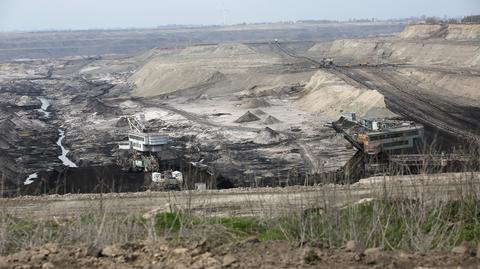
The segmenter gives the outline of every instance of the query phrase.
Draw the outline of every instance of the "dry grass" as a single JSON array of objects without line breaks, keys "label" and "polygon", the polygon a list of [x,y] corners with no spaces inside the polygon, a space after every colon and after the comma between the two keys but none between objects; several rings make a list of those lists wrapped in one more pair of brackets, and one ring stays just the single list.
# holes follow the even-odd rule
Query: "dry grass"
[{"label": "dry grass", "polygon": [[[440,184],[440,178],[433,174],[411,180],[407,177],[402,177],[395,180],[386,176],[374,183],[374,188],[365,183],[343,186],[331,184],[314,188],[315,192],[289,193],[273,207],[268,195],[262,196],[264,200],[260,201],[254,196],[245,195],[242,202],[243,208],[251,208],[250,217],[238,217],[235,213],[219,215],[209,209],[209,198],[205,198],[203,212],[192,201],[192,195],[178,197],[171,195],[172,204],[178,204],[176,199],[182,200],[182,206],[171,207],[169,212],[163,212],[147,217],[141,216],[139,211],[126,214],[114,214],[105,209],[102,196],[92,203],[91,210],[77,218],[65,220],[55,218],[50,220],[18,219],[7,213],[7,209],[0,206],[0,254],[5,255],[19,250],[51,242],[81,246],[119,244],[127,242],[169,240],[176,242],[206,239],[219,242],[237,241],[250,236],[255,236],[262,240],[286,240],[301,244],[312,242],[330,248],[338,248],[349,240],[355,240],[362,243],[365,247],[381,247],[388,249],[416,251],[443,250],[456,246],[466,240],[477,244],[480,239],[480,206],[478,177],[469,172],[457,173],[457,178],[451,180],[453,184]],[[478,162],[478,149],[470,151],[473,163]],[[359,199],[363,196],[375,199]],[[466,172],[472,167],[464,167]]]}]

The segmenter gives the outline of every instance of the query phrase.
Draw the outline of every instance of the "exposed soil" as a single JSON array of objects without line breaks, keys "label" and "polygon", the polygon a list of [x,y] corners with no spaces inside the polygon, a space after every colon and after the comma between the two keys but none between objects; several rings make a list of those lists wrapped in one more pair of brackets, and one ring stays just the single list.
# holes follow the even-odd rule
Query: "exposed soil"
[{"label": "exposed soil", "polygon": [[[474,140],[479,137],[478,77],[478,39],[469,25],[461,34],[461,25],[449,30],[408,28],[404,35],[393,37],[341,40],[333,42],[284,42],[226,43],[154,49],[136,56],[124,57],[111,56],[61,59],[14,61],[0,65],[1,106],[0,129],[1,168],[7,191],[18,190],[29,175],[65,175],[62,164],[57,157],[60,150],[55,144],[58,128],[65,131],[64,147],[71,151],[68,157],[83,169],[115,165],[123,155],[118,151],[117,142],[124,141],[129,130],[125,116],[134,115],[152,130],[167,133],[172,137],[172,146],[165,159],[190,163],[209,172],[212,178],[204,181],[210,187],[227,186],[244,187],[304,184],[321,175],[337,175],[341,178],[343,168],[356,151],[345,147],[346,141],[325,125],[339,118],[341,112],[356,112],[358,116],[371,118],[398,117],[423,123],[433,133],[440,132],[443,141],[456,140],[448,144],[458,149],[465,138]],[[40,96],[51,101],[49,119],[37,111]],[[334,65],[324,66],[318,64],[326,57],[333,58]],[[46,180],[52,183],[59,179],[51,177]],[[139,184],[126,182],[131,187]]]},{"label": "exposed soil", "polygon": [[141,215],[151,212],[169,212],[172,208],[181,211],[185,210],[203,215],[244,216],[280,216],[300,210],[315,208],[324,203],[334,206],[340,206],[361,201],[365,199],[380,199],[387,194],[392,198],[407,199],[414,198],[420,193],[425,200],[431,203],[457,198],[469,192],[480,191],[480,173],[451,173],[447,174],[399,176],[385,177],[381,176],[364,179],[357,183],[345,186],[332,184],[309,187],[294,186],[283,188],[237,188],[221,190],[166,192],[155,192],[151,191],[132,193],[76,194],[33,196],[25,196],[7,199],[0,199],[0,209],[13,217],[51,220],[56,218],[65,219],[75,218],[92,212],[97,212],[99,208],[111,213],[130,213],[135,212]]},{"label": "exposed soil", "polygon": [[319,247],[313,242],[300,247],[287,242],[260,242],[254,237],[243,241],[229,244],[216,244],[205,241],[193,242],[184,246],[174,246],[167,243],[132,243],[124,245],[118,245],[97,247],[93,246],[80,248],[51,244],[26,250],[7,257],[0,257],[0,268],[137,268],[302,268],[427,268],[477,268],[480,264],[480,257],[475,257],[475,249],[463,253],[455,254],[444,252],[409,253],[396,251],[383,251],[379,249],[368,249],[364,251],[332,250]]},{"label": "exposed soil", "polygon": [[[324,124],[337,119],[341,111],[351,111],[366,117],[401,117],[419,122],[456,140],[453,146],[462,146],[464,138],[476,140],[480,135],[479,83],[480,63],[478,26],[452,26],[410,27],[399,37],[340,40],[329,42],[292,42],[272,43],[277,25],[262,29],[215,29],[167,30],[171,36],[159,38],[159,31],[117,31],[120,41],[144,33],[154,33],[153,41],[146,37],[135,51],[157,46],[159,39],[165,41],[160,47],[136,56],[122,57],[115,56],[59,58],[73,53],[92,54],[133,52],[131,45],[100,48],[104,33],[100,32],[98,41],[84,40],[84,33],[33,33],[31,37],[42,40],[60,36],[68,40],[73,37],[82,44],[99,43],[80,50],[51,51],[25,46],[28,34],[4,33],[0,48],[18,43],[18,51],[2,50],[0,60],[18,57],[45,57],[45,53],[57,59],[12,61],[0,65],[0,144],[1,194],[38,194],[0,200],[1,210],[15,217],[51,220],[74,218],[101,208],[113,214],[135,212],[140,214],[187,210],[207,215],[254,216],[278,216],[293,210],[318,210],[319,201],[337,206],[380,198],[387,193],[395,198],[408,199],[418,194],[429,203],[461,197],[465,192],[480,191],[479,173],[378,177],[364,179],[353,185],[336,185],[326,181],[350,160],[356,151],[345,147],[345,140]],[[370,267],[390,268],[479,266],[478,249],[461,252],[434,252],[406,254],[401,252],[327,250],[313,242],[301,247],[285,242],[261,242],[251,239],[237,243],[194,242],[181,246],[164,243],[141,244],[89,247],[93,242],[82,243],[82,247],[49,245],[30,249],[0,259],[0,268],[255,268],[293,268]],[[134,115],[155,131],[168,133],[172,138],[172,150],[165,152],[165,168],[177,168],[185,172],[189,187],[198,182],[206,183],[209,188],[274,186],[269,188],[168,192],[128,192],[143,191],[143,174],[129,174],[114,166],[122,154],[117,150],[117,142],[124,140],[130,130],[124,119],[128,115]],[[303,40],[324,29],[283,25],[288,40]],[[72,152],[69,156],[80,168],[69,170],[59,160],[58,129],[65,130],[64,146]],[[184,47],[192,39],[202,43],[206,41],[238,40],[244,43],[213,44]],[[40,111],[40,96],[51,101],[50,118]],[[334,57],[335,64],[323,68],[317,63],[324,57]],[[23,181],[34,172],[39,176],[31,186],[24,186]],[[369,29],[364,34],[386,32],[365,25]],[[308,185],[319,184],[314,187],[278,187],[295,184]],[[336,37],[335,30],[320,39]],[[357,36],[356,30],[347,33],[348,37]],[[390,32],[399,26],[391,26],[385,31]],[[44,46],[53,46],[57,42],[51,41]],[[181,46],[168,49],[172,43]],[[299,32],[307,35],[298,39]],[[84,192],[90,194],[66,194]]]}]

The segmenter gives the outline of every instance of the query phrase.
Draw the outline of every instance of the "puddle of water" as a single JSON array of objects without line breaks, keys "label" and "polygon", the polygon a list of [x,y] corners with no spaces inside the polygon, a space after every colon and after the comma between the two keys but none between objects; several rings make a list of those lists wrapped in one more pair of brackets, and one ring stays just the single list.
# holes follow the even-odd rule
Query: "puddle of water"
[{"label": "puddle of water", "polygon": [[59,129],[58,129],[60,137],[59,138],[56,143],[61,149],[62,153],[58,158],[62,161],[63,165],[74,168],[79,167],[67,157],[67,154],[70,152],[63,146],[62,142],[65,137],[65,134],[63,130]]},{"label": "puddle of water", "polygon": [[41,104],[41,108],[36,110],[38,111],[42,113],[43,113],[46,118],[49,118],[51,113],[46,110],[51,106],[50,102],[47,99],[43,97],[39,97],[38,99],[40,100]]},{"label": "puddle of water", "polygon": [[33,179],[37,179],[38,178],[38,174],[36,173],[32,173],[34,174],[29,175],[25,181],[24,180],[24,185],[29,185],[33,183],[34,182]]}]

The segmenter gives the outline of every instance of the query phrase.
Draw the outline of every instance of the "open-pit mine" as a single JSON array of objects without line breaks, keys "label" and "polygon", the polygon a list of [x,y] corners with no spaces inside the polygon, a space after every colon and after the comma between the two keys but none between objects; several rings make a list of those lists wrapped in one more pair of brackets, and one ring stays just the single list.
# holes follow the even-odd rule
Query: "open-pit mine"
[{"label": "open-pit mine", "polygon": [[[431,160],[431,172],[477,171],[478,159],[471,159],[465,152],[474,150],[480,138],[480,25],[408,25],[372,23],[368,24],[310,25],[254,27],[186,30],[118,31],[111,35],[120,41],[139,36],[138,46],[125,41],[124,45],[102,46],[105,32],[92,30],[91,35],[98,35],[98,48],[89,45],[89,50],[75,49],[91,41],[87,32],[50,33],[49,48],[49,33],[16,34],[4,33],[0,43],[0,146],[1,192],[3,196],[79,193],[122,192],[174,189],[221,189],[239,187],[273,187],[353,182],[365,177],[425,172],[417,167]],[[28,46],[28,36],[39,41]],[[186,40],[185,35],[196,36],[196,41]]]},{"label": "open-pit mine", "polygon": [[389,22],[348,23],[306,22],[200,27],[167,27],[155,29],[62,31],[19,33],[0,33],[0,268],[404,268],[478,268],[479,257],[480,219],[478,196],[480,187],[480,24],[405,24]]}]

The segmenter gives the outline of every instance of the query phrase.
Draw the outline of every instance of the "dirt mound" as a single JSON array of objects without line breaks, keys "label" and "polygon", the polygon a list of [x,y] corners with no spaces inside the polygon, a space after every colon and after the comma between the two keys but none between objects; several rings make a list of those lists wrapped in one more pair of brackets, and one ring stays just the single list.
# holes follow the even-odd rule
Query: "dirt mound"
[{"label": "dirt mound", "polygon": [[258,99],[254,98],[256,99],[250,99],[243,101],[240,107],[250,109],[254,108],[267,107],[271,106],[270,102],[269,104],[265,99]]},{"label": "dirt mound", "polygon": [[266,111],[265,113],[264,111],[260,109],[257,109],[253,111],[254,114],[258,116],[261,116],[266,115]]},{"label": "dirt mound", "polygon": [[254,142],[258,144],[268,144],[277,143],[281,141],[282,141],[282,136],[276,131],[268,127],[266,127],[266,128],[259,132],[257,136],[255,137]]},{"label": "dirt mound", "polygon": [[[195,46],[185,48],[181,51],[172,51],[172,55],[164,54],[158,55],[149,61],[137,72],[129,79],[132,82],[137,86],[133,93],[134,95],[143,96],[152,96],[170,93],[186,89],[200,88],[206,85],[226,80],[225,73],[239,72],[244,67],[249,65],[262,58],[260,55],[245,45],[241,44],[221,44],[217,45]],[[233,72],[229,70],[233,68]]]},{"label": "dirt mound", "polygon": [[188,47],[183,50],[180,54],[189,56],[194,55],[202,55],[202,56],[206,54],[217,57],[230,57],[234,56],[255,54],[256,52],[246,45],[238,43],[224,43],[217,45],[203,45]]},{"label": "dirt mound", "polygon": [[233,122],[238,123],[243,123],[248,122],[259,121],[260,119],[260,118],[249,111],[247,111],[247,112],[236,120]]},{"label": "dirt mound", "polygon": [[96,98],[95,99],[91,99],[87,101],[87,103],[83,112],[88,113],[90,113],[95,112],[99,114],[116,115],[120,114],[120,112],[119,108],[107,105],[107,104]]},{"label": "dirt mound", "polygon": [[278,119],[270,115],[264,120],[264,123],[268,125],[269,124],[275,124],[280,123],[282,122]]},{"label": "dirt mound", "polygon": [[194,97],[207,92],[209,96],[224,96],[254,88],[259,91],[283,87],[308,80],[311,75],[306,72],[292,72],[282,73],[272,72],[270,67],[281,62],[281,57],[276,54],[267,54],[259,52],[244,44],[218,44],[220,45],[198,46],[189,47],[180,51],[171,49],[168,53],[155,55],[127,80],[135,86],[130,95],[144,97],[168,94],[176,94],[187,97]]},{"label": "dirt mound", "polygon": [[206,83],[209,79],[215,76],[216,71],[207,69],[197,68],[193,66],[183,66],[180,68],[175,68],[168,64],[162,64],[159,59],[155,59],[147,64],[138,72],[133,75],[130,79],[137,86],[134,92],[135,95],[148,96],[152,96],[171,93],[183,89],[193,88],[194,86]]},{"label": "dirt mound", "polygon": [[350,111],[354,112],[361,117],[370,117],[374,118],[381,117],[391,117],[395,115],[387,109],[385,104],[383,95],[376,91],[358,88],[348,84],[338,77],[330,73],[323,71],[318,71],[311,79],[307,85],[305,94],[297,101],[297,105],[304,110],[314,112],[324,112],[330,119],[335,120],[339,118],[341,111]]}]

